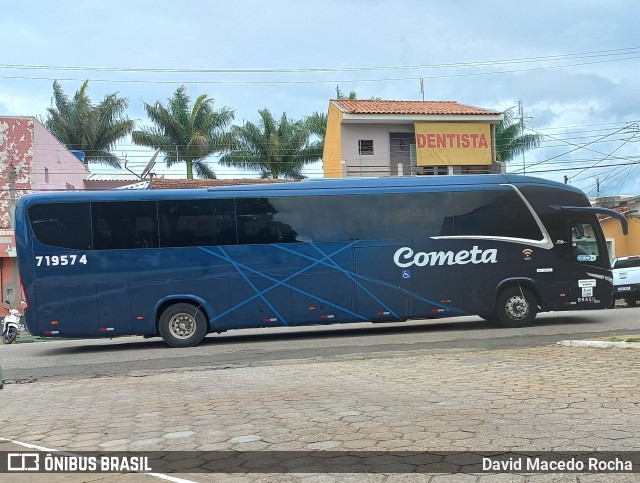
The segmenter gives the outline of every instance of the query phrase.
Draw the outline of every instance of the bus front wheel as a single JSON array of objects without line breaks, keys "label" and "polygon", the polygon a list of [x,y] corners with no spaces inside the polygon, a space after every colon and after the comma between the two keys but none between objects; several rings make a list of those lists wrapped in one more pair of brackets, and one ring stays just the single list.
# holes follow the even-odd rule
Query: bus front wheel
[{"label": "bus front wheel", "polygon": [[537,315],[537,301],[535,295],[528,289],[518,286],[505,288],[499,295],[497,301],[497,321],[501,326],[514,328],[527,326],[531,324]]},{"label": "bus front wheel", "polygon": [[165,342],[172,347],[188,347],[195,346],[203,340],[207,333],[207,321],[204,313],[201,308],[187,303],[177,303],[167,308],[160,317],[158,330]]}]

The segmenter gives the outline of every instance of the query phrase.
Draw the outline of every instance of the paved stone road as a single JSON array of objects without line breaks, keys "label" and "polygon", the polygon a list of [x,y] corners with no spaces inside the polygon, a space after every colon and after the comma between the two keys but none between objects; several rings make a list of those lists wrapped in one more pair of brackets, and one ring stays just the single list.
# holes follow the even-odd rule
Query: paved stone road
[{"label": "paved stone road", "polygon": [[[7,385],[0,395],[0,437],[71,451],[214,450],[290,450],[525,451],[629,451],[640,450],[640,350],[578,348],[557,345],[533,348],[453,352],[292,363],[271,366],[146,373],[72,381],[57,381]],[[639,473],[632,475],[592,474],[518,475],[458,474],[388,475],[338,474],[232,475],[209,474],[172,475],[199,482],[216,481],[382,481],[474,482],[478,481],[557,482],[638,481]],[[151,481],[152,477],[137,475],[111,477],[107,481]],[[93,475],[74,475],[63,481],[93,481]],[[1,481],[34,481],[27,479],[5,479]]]}]

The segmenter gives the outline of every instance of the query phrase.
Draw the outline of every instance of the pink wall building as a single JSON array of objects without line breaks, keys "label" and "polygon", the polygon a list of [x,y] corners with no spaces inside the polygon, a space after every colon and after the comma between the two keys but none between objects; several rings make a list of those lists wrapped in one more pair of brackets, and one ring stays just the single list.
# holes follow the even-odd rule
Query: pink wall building
[{"label": "pink wall building", "polygon": [[[20,292],[18,271],[17,267],[13,218],[16,200],[24,194],[39,191],[84,189],[84,180],[88,173],[84,164],[53,136],[38,120],[32,117],[0,117],[0,287],[2,295],[2,302],[9,301],[11,307],[20,307]],[[0,316],[7,314],[7,305],[3,304]]]}]

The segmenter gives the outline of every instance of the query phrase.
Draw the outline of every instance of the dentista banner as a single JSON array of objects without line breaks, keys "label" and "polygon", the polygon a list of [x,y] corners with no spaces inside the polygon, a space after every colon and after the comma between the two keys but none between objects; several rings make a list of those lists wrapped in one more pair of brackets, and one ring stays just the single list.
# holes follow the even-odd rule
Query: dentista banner
[{"label": "dentista banner", "polygon": [[490,124],[486,123],[415,123],[417,166],[467,165],[490,165],[492,160]]}]

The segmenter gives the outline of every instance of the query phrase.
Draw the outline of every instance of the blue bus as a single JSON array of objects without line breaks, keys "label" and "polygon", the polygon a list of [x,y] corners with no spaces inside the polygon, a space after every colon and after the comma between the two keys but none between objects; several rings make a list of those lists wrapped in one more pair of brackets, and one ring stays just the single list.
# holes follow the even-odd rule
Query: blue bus
[{"label": "blue bus", "polygon": [[613,287],[608,253],[597,213],[626,220],[617,212],[591,206],[586,196],[576,188],[547,180],[504,174],[323,180],[191,190],[115,190],[99,192],[53,192],[24,195],[16,206],[16,237],[19,267],[26,304],[25,317],[28,330],[35,335],[55,337],[113,337],[125,335],[161,336],[170,347],[185,347],[199,344],[208,333],[247,328],[355,322],[386,322],[474,314],[507,327],[528,326],[539,312],[606,308],[611,304]]}]

